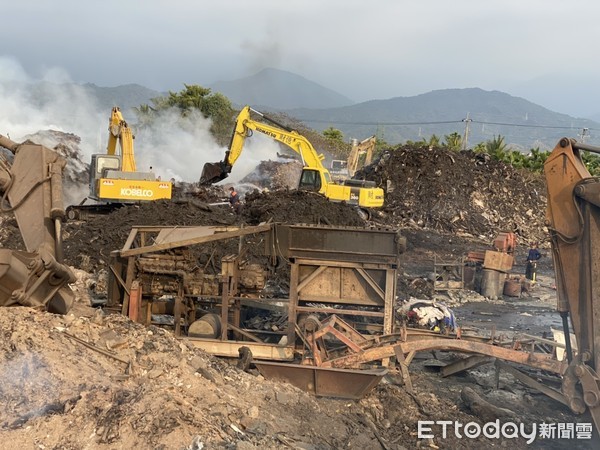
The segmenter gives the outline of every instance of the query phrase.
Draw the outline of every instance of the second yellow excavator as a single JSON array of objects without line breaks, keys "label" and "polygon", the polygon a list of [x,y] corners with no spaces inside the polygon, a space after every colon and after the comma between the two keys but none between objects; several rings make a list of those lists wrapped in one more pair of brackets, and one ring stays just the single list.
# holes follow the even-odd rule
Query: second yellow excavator
[{"label": "second yellow excavator", "polygon": [[[231,171],[233,166],[241,154],[246,139],[255,130],[273,139],[286,145],[299,154],[303,164],[303,168],[298,189],[315,191],[335,202],[344,202],[367,209],[382,207],[384,202],[384,190],[376,186],[375,182],[347,179],[341,184],[337,184],[333,181],[329,172],[322,163],[324,156],[318,153],[307,139],[296,131],[283,125],[246,105],[238,115],[230,146],[226,153],[223,161],[216,163],[205,163],[200,180],[200,184],[213,184],[226,178]],[[251,112],[256,114],[275,125],[273,125],[251,119]]]},{"label": "second yellow excavator", "polygon": [[[354,139],[352,141],[352,147],[347,162],[348,177],[353,177],[359,169],[370,164],[372,160],[376,144],[376,136],[372,136],[360,142]],[[360,158],[364,153],[365,157],[361,164],[359,164]]]},{"label": "second yellow excavator", "polygon": [[168,181],[162,181],[152,172],[138,172],[136,166],[133,143],[134,137],[132,131],[123,117],[118,107],[113,107],[109,123],[109,137],[106,154],[93,154],[90,166],[89,198],[96,201],[96,204],[83,204],[87,198],[81,204],[69,206],[66,211],[67,217],[72,220],[77,219],[84,219],[91,214],[105,214],[125,204],[152,201],[162,199],[170,199],[172,194],[172,183]]}]

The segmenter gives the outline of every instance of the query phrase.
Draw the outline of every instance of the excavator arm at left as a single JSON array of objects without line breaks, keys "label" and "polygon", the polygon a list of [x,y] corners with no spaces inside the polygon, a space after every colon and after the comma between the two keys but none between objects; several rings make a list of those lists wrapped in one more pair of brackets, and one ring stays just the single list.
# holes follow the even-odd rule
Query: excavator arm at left
[{"label": "excavator arm at left", "polygon": [[62,172],[67,162],[54,151],[43,146],[29,143],[19,144],[0,134],[0,146],[9,150],[14,156],[11,164],[5,157],[0,155],[0,213],[14,213],[27,251],[19,251],[0,248],[0,306],[20,305],[44,309],[54,313],[66,314],[72,305],[75,296],[67,284],[77,281],[70,268],[63,263],[62,239],[62,224],[65,214],[62,197]]}]

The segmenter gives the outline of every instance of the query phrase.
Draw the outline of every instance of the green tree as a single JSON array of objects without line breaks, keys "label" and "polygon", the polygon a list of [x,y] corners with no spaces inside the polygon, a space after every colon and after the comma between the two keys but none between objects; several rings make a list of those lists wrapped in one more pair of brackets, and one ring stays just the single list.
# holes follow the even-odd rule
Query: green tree
[{"label": "green tree", "polygon": [[541,151],[538,146],[535,148],[531,148],[529,153],[526,157],[524,167],[532,172],[536,172],[541,173],[545,162],[550,153],[549,151]]},{"label": "green tree", "polygon": [[190,85],[184,84],[184,89],[179,92],[169,92],[168,96],[158,97],[151,100],[153,106],[145,105],[141,105],[135,109],[139,122],[143,125],[150,125],[158,116],[159,112],[172,108],[178,109],[180,113],[181,117],[187,117],[196,111],[201,113],[204,118],[209,118],[212,120],[211,131],[220,145],[228,145],[232,130],[234,126],[234,110],[228,98],[219,93],[211,93],[211,90],[198,85]]},{"label": "green tree", "polygon": [[581,152],[582,159],[588,170],[592,176],[596,176],[600,175],[600,157],[596,154],[585,151]]},{"label": "green tree", "polygon": [[428,147],[429,149],[438,148],[440,147],[440,143],[441,141],[439,137],[437,135],[433,134],[428,141],[426,138],[422,138],[422,141],[420,142],[420,146],[424,147]]},{"label": "green tree", "polygon": [[495,159],[506,162],[508,162],[508,147],[504,141],[504,137],[497,135],[499,136],[494,136],[492,140],[488,140],[485,144],[486,152]]},{"label": "green tree", "polygon": [[339,130],[332,127],[329,127],[323,131],[323,136],[324,136],[328,139],[335,141],[342,142],[344,142],[343,137],[343,133]]},{"label": "green tree", "polygon": [[134,107],[133,109],[137,117],[139,125],[143,127],[150,125],[155,118],[156,113],[156,109],[151,106],[147,104],[143,104],[138,107]]},{"label": "green tree", "polygon": [[444,137],[445,143],[444,141],[445,146],[454,151],[459,151],[462,149],[463,141],[462,136],[456,132],[454,132],[449,135],[445,135]]},{"label": "green tree", "polygon": [[473,151],[476,153],[486,153],[487,151],[486,143],[484,142],[480,142],[473,147]]}]

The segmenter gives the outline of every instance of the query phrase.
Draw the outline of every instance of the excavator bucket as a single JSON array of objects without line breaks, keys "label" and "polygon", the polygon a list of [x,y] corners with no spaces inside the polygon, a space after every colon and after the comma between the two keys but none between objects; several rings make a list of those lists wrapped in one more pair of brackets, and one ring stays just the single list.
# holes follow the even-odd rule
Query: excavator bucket
[{"label": "excavator bucket", "polygon": [[12,164],[2,160],[0,167],[0,193],[2,197],[0,208],[4,213],[13,211],[27,251],[0,249],[0,306],[20,305],[47,309],[52,312],[63,314],[67,313],[73,302],[74,296],[67,284],[77,281],[75,275],[63,262],[61,223],[65,215],[62,200],[62,173],[67,161],[55,152],[43,146],[34,144],[18,144],[0,135],[0,146],[8,149],[15,155]]},{"label": "excavator bucket", "polygon": [[226,169],[225,171],[224,165],[221,161],[217,163],[206,163],[203,168],[200,179],[200,185],[208,185],[216,183],[224,179],[229,175]]}]

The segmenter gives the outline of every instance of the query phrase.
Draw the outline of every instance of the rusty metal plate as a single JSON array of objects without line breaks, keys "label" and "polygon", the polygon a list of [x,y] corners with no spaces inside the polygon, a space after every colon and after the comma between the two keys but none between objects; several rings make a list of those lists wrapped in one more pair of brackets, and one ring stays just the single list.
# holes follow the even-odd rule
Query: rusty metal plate
[{"label": "rusty metal plate", "polygon": [[388,264],[397,264],[397,259],[401,249],[401,237],[396,230],[387,228],[374,229],[357,227],[339,227],[308,225],[276,225],[274,232],[267,235],[266,244],[267,254],[277,254],[286,257],[309,258],[326,260]]},{"label": "rusty metal plate", "polygon": [[387,373],[388,369],[360,370],[325,368],[307,365],[291,364],[254,361],[256,366],[265,379],[287,382],[305,391],[317,396],[350,399],[360,399],[378,384]]}]

